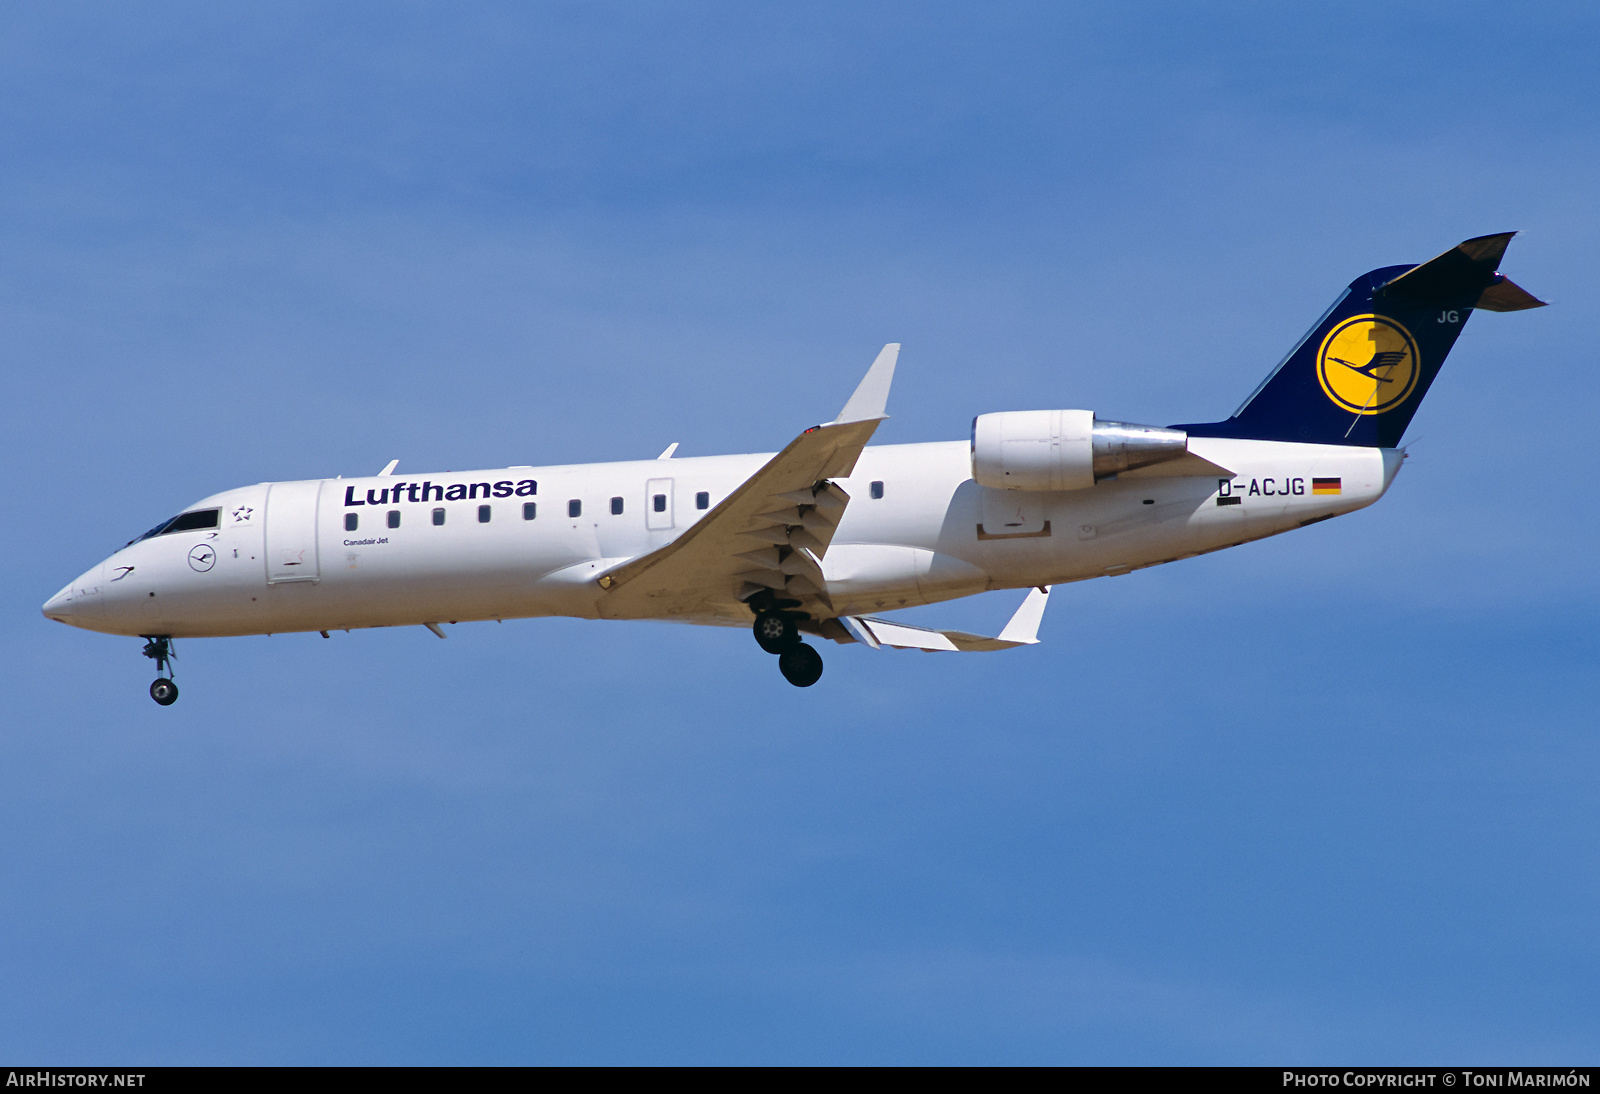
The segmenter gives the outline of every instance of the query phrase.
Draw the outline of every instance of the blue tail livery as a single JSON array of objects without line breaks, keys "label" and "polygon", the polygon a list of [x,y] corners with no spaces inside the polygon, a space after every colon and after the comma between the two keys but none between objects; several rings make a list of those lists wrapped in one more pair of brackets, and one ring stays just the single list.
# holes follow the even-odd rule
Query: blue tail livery
[{"label": "blue tail livery", "polygon": [[1395,448],[1473,310],[1513,311],[1539,307],[1544,304],[1496,271],[1514,232],[1471,238],[1423,265],[1377,268],[1353,281],[1312,329],[1231,417],[1223,422],[1174,426],[1196,437],[1219,437]]}]

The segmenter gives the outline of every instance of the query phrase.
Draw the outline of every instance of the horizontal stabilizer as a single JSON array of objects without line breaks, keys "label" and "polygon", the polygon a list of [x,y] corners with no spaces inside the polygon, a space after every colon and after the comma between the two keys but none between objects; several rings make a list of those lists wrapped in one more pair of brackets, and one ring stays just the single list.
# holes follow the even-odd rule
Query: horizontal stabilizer
[{"label": "horizontal stabilizer", "polygon": [[951,630],[936,630],[892,622],[874,617],[845,617],[841,620],[857,640],[875,649],[884,647],[930,651],[967,652],[988,652],[1038,643],[1037,633],[1049,596],[1048,586],[1032,589],[998,637],[989,637]]},{"label": "horizontal stabilizer", "polygon": [[1512,311],[1544,306],[1541,302],[1496,272],[1514,232],[1505,232],[1471,239],[1391,280],[1378,291],[1374,296],[1415,305],[1431,304],[1480,307],[1491,311]]},{"label": "horizontal stabilizer", "polygon": [[1496,283],[1483,291],[1474,307],[1480,309],[1499,312],[1517,311],[1547,306],[1547,302],[1539,300],[1502,275]]}]

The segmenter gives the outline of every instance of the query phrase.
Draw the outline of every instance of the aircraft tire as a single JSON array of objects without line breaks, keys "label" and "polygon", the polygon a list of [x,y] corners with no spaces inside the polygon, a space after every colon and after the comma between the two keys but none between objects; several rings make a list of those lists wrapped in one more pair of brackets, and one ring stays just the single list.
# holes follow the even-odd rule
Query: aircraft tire
[{"label": "aircraft tire", "polygon": [[780,612],[772,611],[765,611],[758,614],[752,628],[755,639],[764,651],[773,654],[782,654],[800,644],[799,632],[792,618]]},{"label": "aircraft tire", "polygon": [[823,660],[816,650],[804,643],[800,643],[785,651],[779,655],[779,668],[786,680],[797,687],[810,687],[819,680],[823,672]]},{"label": "aircraft tire", "polygon": [[153,700],[163,706],[169,706],[176,702],[179,693],[178,688],[173,680],[166,678],[158,678],[150,685],[150,693]]}]

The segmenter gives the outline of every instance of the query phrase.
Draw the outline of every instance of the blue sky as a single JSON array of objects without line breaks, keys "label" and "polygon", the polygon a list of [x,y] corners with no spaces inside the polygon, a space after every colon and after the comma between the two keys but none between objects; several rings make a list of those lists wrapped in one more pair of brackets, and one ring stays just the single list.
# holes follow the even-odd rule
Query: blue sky
[{"label": "blue sky", "polygon": [[[0,757],[0,1057],[33,1062],[1577,1063],[1600,1045],[1595,513],[1591,495],[1600,16],[1580,4],[812,5],[104,5],[14,4],[0,39],[0,294],[10,506],[0,637],[13,680]],[[952,439],[981,411],[1064,406],[1150,423],[1226,416],[1352,276],[1512,228],[1508,273],[1555,307],[1473,320],[1412,427],[1413,457],[1384,502],[1355,516],[1203,559],[1058,590],[1034,649],[962,658],[834,647],[817,688],[792,690],[742,632],[556,620],[412,630],[181,642],[178,705],[156,708],[137,643],[49,624],[37,608],[57,587],[141,530],[209,492],[270,479],[537,463],[769,450],[836,411],[883,342],[906,344],[881,441]],[[995,594],[914,613],[961,627],[998,626],[1019,596]]]}]

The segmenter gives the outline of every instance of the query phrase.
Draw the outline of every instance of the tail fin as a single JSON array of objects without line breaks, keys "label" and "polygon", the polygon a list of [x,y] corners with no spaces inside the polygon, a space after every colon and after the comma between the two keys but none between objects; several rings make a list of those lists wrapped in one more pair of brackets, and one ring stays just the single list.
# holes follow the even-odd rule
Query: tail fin
[{"label": "tail fin", "polygon": [[1423,265],[1385,267],[1357,279],[1230,419],[1219,423],[1177,425],[1192,435],[1386,447],[1396,447],[1473,309],[1512,311],[1544,306],[1541,302],[1496,272],[1513,232],[1472,238]]}]

